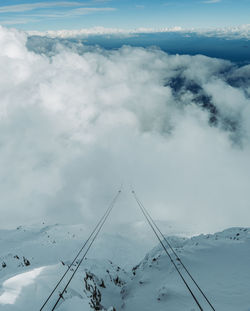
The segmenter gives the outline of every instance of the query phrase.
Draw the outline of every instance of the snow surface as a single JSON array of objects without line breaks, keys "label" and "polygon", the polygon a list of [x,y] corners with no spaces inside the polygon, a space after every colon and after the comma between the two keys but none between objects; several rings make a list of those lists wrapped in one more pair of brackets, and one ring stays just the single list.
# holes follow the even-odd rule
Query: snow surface
[{"label": "snow surface", "polygon": [[[189,311],[198,309],[160,245],[149,251],[143,259],[136,264],[132,259],[134,249],[140,250],[140,246],[120,236],[103,235],[94,246],[96,252],[90,253],[76,274],[57,310],[63,311],[74,310],[93,310],[90,306],[94,288],[101,298],[95,303],[102,310],[123,310],[127,311],[138,310],[166,310],[175,311],[185,310]],[[82,225],[67,226],[59,225],[49,226],[19,227],[15,230],[0,230],[0,310],[6,311],[13,310],[39,310],[55,284],[67,268],[88,234]],[[250,297],[249,293],[250,285],[250,228],[232,228],[215,234],[201,235],[189,238],[173,236],[168,237],[169,241],[217,310],[226,311],[250,311]],[[50,310],[62,289],[60,285],[51,300],[44,310]],[[191,286],[205,310],[211,310],[194,287]],[[112,243],[114,248],[119,244],[119,248],[112,253],[109,247]],[[113,242],[109,245],[105,242],[105,238]]]}]

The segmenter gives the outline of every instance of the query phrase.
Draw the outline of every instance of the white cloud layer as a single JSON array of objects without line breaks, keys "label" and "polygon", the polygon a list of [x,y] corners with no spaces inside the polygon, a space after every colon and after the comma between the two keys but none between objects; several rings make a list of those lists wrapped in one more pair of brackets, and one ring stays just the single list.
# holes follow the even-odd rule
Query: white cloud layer
[{"label": "white cloud layer", "polygon": [[[95,27],[91,28],[78,29],[74,30],[49,30],[44,32],[36,31],[27,31],[27,35],[33,35],[44,36],[54,38],[69,38],[82,37],[94,35],[114,35],[119,36],[130,35],[128,36],[144,33],[166,33],[177,32],[181,34],[195,34],[208,37],[218,37],[232,39],[250,39],[250,24],[245,24],[247,25],[242,25],[233,27],[215,28],[201,29],[195,28],[187,29],[177,26],[166,28],[158,28],[160,29],[152,28],[142,28],[144,27],[133,29],[107,28],[100,26]],[[107,8],[111,10],[113,8]]]},{"label": "white cloud layer", "polygon": [[[235,225],[249,225],[250,209],[250,194],[249,190],[250,170],[249,162],[250,154],[250,86],[250,65],[239,68],[229,62],[201,56],[170,56],[159,50],[127,47],[114,51],[107,51],[96,47],[88,48],[78,43],[74,44],[69,48],[57,43],[53,55],[46,52],[46,40],[41,38],[40,46],[44,45],[44,53],[38,54],[26,49],[26,34],[17,31],[0,28],[0,179],[1,214],[0,227],[9,227],[19,224],[35,222],[76,222],[92,224],[104,209],[122,181],[128,186],[131,182],[155,219],[177,221],[188,225],[194,230],[208,231]],[[117,222],[141,221],[142,217],[130,196],[125,194],[113,215]]]}]

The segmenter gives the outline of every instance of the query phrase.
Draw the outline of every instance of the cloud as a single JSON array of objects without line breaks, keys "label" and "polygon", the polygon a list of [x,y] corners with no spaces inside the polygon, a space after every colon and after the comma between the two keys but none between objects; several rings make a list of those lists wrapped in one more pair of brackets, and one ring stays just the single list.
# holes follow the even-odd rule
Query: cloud
[{"label": "cloud", "polygon": [[15,25],[26,24],[31,22],[35,22],[39,20],[24,18],[18,18],[20,19],[16,19],[8,20],[0,21],[0,24],[3,25]]},{"label": "cloud", "polygon": [[145,5],[135,5],[136,8],[140,9],[144,9],[145,7]]},{"label": "cloud", "polygon": [[44,2],[28,3],[15,5],[1,6],[0,7],[0,13],[13,13],[30,11],[38,9],[54,8],[59,7],[68,7],[79,6],[83,4],[79,2],[67,2],[63,1],[65,2]]},{"label": "cloud", "polygon": [[250,195],[249,190],[250,124],[248,116],[250,111],[249,66],[238,67],[230,62],[201,56],[171,56],[157,49],[136,48],[125,46],[119,50],[109,51],[96,47],[87,47],[78,42],[65,43],[59,39],[39,38],[27,47],[27,36],[21,32],[0,28],[0,95],[1,99],[0,120],[0,185],[1,207],[0,227],[8,227],[44,221],[48,223],[62,222],[71,223],[84,223],[91,226],[104,210],[123,180],[124,192],[113,213],[111,221],[117,225],[142,221],[142,217],[129,192],[131,183],[135,188],[139,196],[156,220],[180,222],[182,227],[188,225],[192,231],[211,231],[234,225],[248,225]]},{"label": "cloud", "polygon": [[[110,2],[106,0],[107,1],[99,1],[77,2],[41,2],[25,4],[14,5],[4,6],[0,6],[0,13],[16,13],[29,12],[29,16],[25,18],[23,17],[18,19],[14,16],[6,18],[3,18],[0,22],[3,26],[4,25],[27,24],[26,23],[39,21],[39,18],[65,18],[84,15],[96,13],[101,12],[108,12],[117,10],[111,7],[86,7],[94,4]],[[50,9],[50,11],[41,11],[41,9]],[[58,8],[66,8],[66,10],[58,10]],[[37,11],[31,14],[30,11]]]},{"label": "cloud", "polygon": [[207,4],[212,4],[221,2],[223,0],[208,0],[206,1],[201,2]]},{"label": "cloud", "polygon": [[243,25],[232,27],[217,28],[205,29],[198,29],[193,31],[197,33],[197,34],[202,35],[209,37],[215,37],[233,39],[245,39],[249,40],[250,38],[250,24],[246,24],[244,25]]},{"label": "cloud", "polygon": [[92,35],[106,35],[127,36],[135,35],[143,33],[167,32],[179,32],[183,29],[182,28],[177,26],[169,28],[159,29],[158,30],[153,28],[142,28],[144,27],[128,30],[130,29],[112,28],[108,28],[100,26],[96,27],[76,30],[66,30],[50,31],[50,30],[45,32],[35,31],[27,31],[27,34],[31,36],[35,35],[43,37],[46,36],[46,37],[59,38],[69,38],[82,37]]},{"label": "cloud", "polygon": [[92,13],[101,12],[105,12],[116,11],[116,8],[108,7],[100,7],[96,8],[92,7],[93,8],[80,8],[74,9],[68,12],[67,15],[73,16],[74,15],[83,15]]},{"label": "cloud", "polygon": [[28,15],[31,17],[48,18],[65,18],[78,16],[96,13],[101,12],[107,12],[116,11],[116,8],[108,7],[82,7],[80,8],[72,9],[62,12],[57,12],[59,11],[47,13],[40,13],[32,14]]},{"label": "cloud", "polygon": [[[65,30],[38,32],[40,31],[30,31],[26,32],[30,35],[33,35],[63,38],[67,38],[82,37],[92,35],[107,35],[105,34],[125,36],[123,35],[135,36],[142,33],[154,34],[155,33],[169,33],[176,32],[182,35],[187,36],[191,34],[193,35],[195,34],[200,36],[231,39],[250,39],[250,24],[233,27],[218,28],[202,29],[194,29],[196,28],[189,29],[185,29],[181,27],[177,26],[172,27],[168,28],[158,28],[160,29],[152,28],[139,28],[133,29],[111,28],[99,27],[87,28],[75,30]],[[109,9],[113,10],[112,8]]]}]

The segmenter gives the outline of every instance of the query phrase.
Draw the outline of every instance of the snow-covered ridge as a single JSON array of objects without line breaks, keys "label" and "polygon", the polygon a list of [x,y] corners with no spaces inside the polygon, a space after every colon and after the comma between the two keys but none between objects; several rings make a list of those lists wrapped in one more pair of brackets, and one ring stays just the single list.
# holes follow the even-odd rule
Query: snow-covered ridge
[{"label": "snow-covered ridge", "polygon": [[[137,310],[169,310],[173,311],[186,310],[196,310],[192,300],[190,296],[160,245],[149,251],[143,259],[131,269],[125,270],[119,263],[118,257],[114,263],[111,252],[110,257],[106,254],[107,259],[100,258],[104,251],[103,244],[96,243],[94,247],[98,251],[89,255],[77,273],[67,292],[58,310],[114,310],[124,310],[128,311]],[[0,261],[0,309],[4,311],[11,310],[27,310],[38,309],[50,292],[58,279],[63,273],[71,261],[72,257],[86,233],[85,227],[81,225],[69,226],[56,225],[52,226],[30,227],[19,227],[15,230],[0,230],[0,246],[1,250]],[[217,310],[226,311],[250,311],[249,289],[250,279],[249,265],[250,251],[250,228],[244,228],[236,227],[213,234],[200,235],[189,238],[172,236],[167,237],[169,241],[201,287],[206,293]],[[205,311],[207,307],[201,297],[197,295],[203,304]],[[126,252],[133,252],[134,246]],[[127,247],[127,243],[123,243],[123,247]]]},{"label": "snow-covered ridge", "polygon": [[214,28],[201,29],[195,28],[185,29],[178,26],[161,28],[157,29],[153,28],[145,28],[127,29],[113,28],[97,27],[81,29],[69,30],[58,30],[56,31],[50,30],[42,32],[38,31],[27,31],[27,34],[31,36],[44,36],[54,38],[69,38],[86,37],[96,35],[103,35],[126,36],[132,36],[142,34],[166,33],[177,32],[184,35],[195,34],[203,36],[212,37],[218,37],[230,39],[250,39],[250,24],[249,24],[232,27]]}]

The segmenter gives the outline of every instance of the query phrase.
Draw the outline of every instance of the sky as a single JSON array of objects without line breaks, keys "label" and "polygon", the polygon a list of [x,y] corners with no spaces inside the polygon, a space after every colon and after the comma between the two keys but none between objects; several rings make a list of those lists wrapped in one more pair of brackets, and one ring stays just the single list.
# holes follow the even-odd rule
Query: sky
[{"label": "sky", "polygon": [[250,0],[181,0],[175,1],[169,0],[122,0],[56,1],[40,1],[28,0],[24,1],[12,0],[2,0],[0,6],[0,24],[9,27],[13,27],[26,30],[36,30],[43,31],[48,30],[71,29],[89,28],[98,26],[107,27],[129,29],[144,27],[157,29],[167,27],[198,28],[223,27],[230,27],[249,23]]}]

